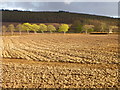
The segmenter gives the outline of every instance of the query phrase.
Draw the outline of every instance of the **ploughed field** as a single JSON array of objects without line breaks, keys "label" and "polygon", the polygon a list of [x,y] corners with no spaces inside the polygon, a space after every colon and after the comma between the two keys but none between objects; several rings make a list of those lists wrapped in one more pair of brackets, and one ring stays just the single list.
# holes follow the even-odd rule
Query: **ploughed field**
[{"label": "ploughed field", "polygon": [[92,35],[72,34],[38,34],[34,35],[30,35],[12,36],[6,36],[2,37],[3,43],[1,47],[3,46],[2,51],[2,58],[3,56],[2,65],[2,87],[6,87],[13,88],[15,87],[20,88],[24,87],[29,88],[39,88],[37,87],[44,88],[83,88],[87,87],[88,88],[92,87],[95,88],[99,87],[103,88],[110,87],[118,87],[118,66],[117,68],[118,62],[118,36],[116,35]]},{"label": "ploughed field", "polygon": [[118,44],[118,37],[109,35],[111,36],[106,35],[100,36],[89,35],[71,34],[66,35],[58,34],[52,34],[54,35],[46,34],[37,34],[39,35],[14,36],[9,36],[3,37],[3,52],[2,56],[3,58],[22,59],[38,61],[46,61],[65,62],[84,63],[88,64],[90,63],[94,64],[99,63],[104,63],[109,64],[107,63],[113,64],[118,62],[118,50],[117,52]]}]

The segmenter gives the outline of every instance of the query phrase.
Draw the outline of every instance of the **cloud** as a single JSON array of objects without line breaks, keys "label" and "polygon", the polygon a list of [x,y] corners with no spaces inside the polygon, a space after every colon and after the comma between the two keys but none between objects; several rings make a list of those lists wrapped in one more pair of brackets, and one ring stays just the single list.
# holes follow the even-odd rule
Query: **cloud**
[{"label": "cloud", "polygon": [[[65,0],[0,0],[0,2],[64,2]],[[119,0],[72,0],[75,2],[119,2]],[[68,1],[69,1],[71,0],[66,0]]]},{"label": "cloud", "polygon": [[74,2],[74,0],[64,0],[64,2],[4,2],[0,3],[0,8],[3,9],[1,8],[6,9],[13,9],[26,10],[41,11],[56,11],[63,10],[67,11],[80,13],[93,14],[99,15],[110,16],[118,16],[118,3],[116,2]]},{"label": "cloud", "polygon": [[71,2],[75,1],[73,0],[65,0],[64,3],[67,4],[71,4]]}]

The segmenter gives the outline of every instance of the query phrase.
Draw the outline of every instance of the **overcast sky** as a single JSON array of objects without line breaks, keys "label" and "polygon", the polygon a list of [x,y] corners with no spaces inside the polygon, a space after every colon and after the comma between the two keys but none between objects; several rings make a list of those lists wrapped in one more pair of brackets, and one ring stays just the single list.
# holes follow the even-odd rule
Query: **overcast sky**
[{"label": "overcast sky", "polygon": [[16,9],[23,10],[38,11],[57,11],[62,10],[72,12],[82,13],[91,14],[99,15],[108,16],[114,17],[118,16],[118,2],[1,2],[0,5],[0,9],[11,9],[9,10]]}]

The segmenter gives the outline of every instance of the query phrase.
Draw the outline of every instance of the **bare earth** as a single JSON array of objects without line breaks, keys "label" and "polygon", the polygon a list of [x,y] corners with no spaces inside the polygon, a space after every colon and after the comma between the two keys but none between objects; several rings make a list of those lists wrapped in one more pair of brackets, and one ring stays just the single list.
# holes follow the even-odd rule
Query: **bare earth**
[{"label": "bare earth", "polygon": [[3,59],[1,61],[2,69],[1,67],[2,75],[4,77],[1,78],[2,82],[1,85],[5,88],[107,88],[118,87],[118,66],[117,68],[118,62],[118,36],[116,35],[92,35],[70,34],[65,34],[67,35],[59,34],[35,34],[37,35],[32,35],[12,36],[8,36],[2,37],[3,43],[1,47],[3,46],[2,51],[2,55]]}]

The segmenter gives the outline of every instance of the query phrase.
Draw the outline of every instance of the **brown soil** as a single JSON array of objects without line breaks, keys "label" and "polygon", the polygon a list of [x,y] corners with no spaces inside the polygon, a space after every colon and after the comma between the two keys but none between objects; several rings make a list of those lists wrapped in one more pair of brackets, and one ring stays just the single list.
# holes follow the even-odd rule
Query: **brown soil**
[{"label": "brown soil", "polygon": [[119,87],[118,82],[118,49],[118,36],[116,35],[90,35],[72,34],[68,34],[64,35],[60,34],[38,34],[36,35],[14,36],[10,36],[2,37],[3,43],[1,47],[4,46],[4,47],[0,49],[3,51],[2,54],[3,59],[1,59],[1,69],[2,73],[1,82],[2,80],[1,86],[5,88],[115,88]]}]

